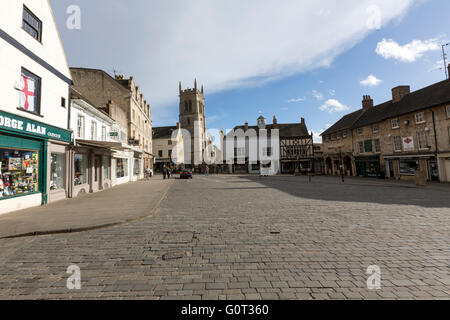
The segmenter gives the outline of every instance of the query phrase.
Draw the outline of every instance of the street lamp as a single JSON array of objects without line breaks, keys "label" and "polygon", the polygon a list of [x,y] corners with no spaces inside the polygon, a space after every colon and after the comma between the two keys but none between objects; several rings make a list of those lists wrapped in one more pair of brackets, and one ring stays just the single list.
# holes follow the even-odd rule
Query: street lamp
[{"label": "street lamp", "polygon": [[450,45],[450,43],[447,43],[442,45],[442,50],[444,66],[445,76],[446,74],[446,79],[449,79],[448,69],[446,68],[448,68],[447,64],[446,59],[445,47]]}]

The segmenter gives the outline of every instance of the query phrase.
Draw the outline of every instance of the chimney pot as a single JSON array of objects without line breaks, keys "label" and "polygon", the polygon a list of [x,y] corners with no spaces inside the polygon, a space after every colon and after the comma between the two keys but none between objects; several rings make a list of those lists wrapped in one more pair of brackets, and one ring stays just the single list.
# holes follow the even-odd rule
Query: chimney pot
[{"label": "chimney pot", "polygon": [[399,86],[392,89],[392,102],[395,103],[401,101],[404,97],[410,93],[410,86]]},{"label": "chimney pot", "polygon": [[245,131],[249,130],[248,129],[248,122],[245,122],[245,126],[243,127],[245,127]]},{"label": "chimney pot", "polygon": [[363,97],[362,106],[363,110],[366,110],[374,107],[373,99],[369,96],[371,95],[364,95]]},{"label": "chimney pot", "polygon": [[273,116],[273,124],[277,124],[277,120],[276,116]]}]

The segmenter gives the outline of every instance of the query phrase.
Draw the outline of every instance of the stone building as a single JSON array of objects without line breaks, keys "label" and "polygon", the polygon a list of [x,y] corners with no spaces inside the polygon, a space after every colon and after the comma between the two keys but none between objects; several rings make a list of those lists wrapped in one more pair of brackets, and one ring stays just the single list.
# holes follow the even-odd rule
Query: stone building
[{"label": "stone building", "polygon": [[[275,173],[283,173],[287,174],[300,173],[306,173],[314,170],[314,159],[313,136],[308,131],[304,118],[298,123],[280,124],[274,115],[272,124],[267,124],[265,117],[261,116],[257,119],[257,126],[249,126],[247,122],[242,126],[236,126],[233,131],[224,136],[223,151],[227,155],[227,140],[232,139],[236,140],[234,144],[234,157],[230,166],[229,173],[251,173],[258,174],[264,171],[259,158],[260,140],[260,130],[267,130],[267,146],[263,147],[262,154],[269,157],[274,156],[279,160],[271,164]],[[253,142],[258,154],[258,160],[251,162],[250,153]],[[239,132],[242,132],[245,137],[245,143],[238,144],[237,137]],[[278,129],[278,136],[273,137],[272,129]],[[248,134],[253,131],[256,135]],[[253,139],[258,139],[254,143]]]},{"label": "stone building", "polygon": [[322,134],[324,149],[325,169],[328,174],[339,174],[342,166],[346,175],[390,178],[406,180],[412,180],[418,172],[430,181],[450,181],[450,81],[446,80],[411,93],[409,86],[400,86],[392,89],[392,99],[375,107],[372,99],[368,96],[364,96],[362,109],[345,116]]},{"label": "stone building", "polygon": [[[179,121],[176,126],[158,127],[153,127],[153,152],[157,166],[156,171],[161,171],[163,165],[172,162],[178,166],[193,169],[198,172],[203,170],[203,166],[205,163],[205,153],[210,142],[206,130],[206,116],[204,90],[203,85],[200,91],[197,86],[197,81],[195,80],[193,89],[189,88],[183,90],[180,81],[179,86]],[[172,134],[178,129],[180,129],[175,140],[172,139]],[[172,152],[174,152],[175,159],[172,158]],[[176,148],[176,153],[173,149]]]},{"label": "stone building", "polygon": [[[159,127],[153,127],[153,153],[155,156],[155,166],[154,168],[155,172],[161,172],[164,165],[169,167],[176,166],[184,166],[185,161],[184,158],[184,141],[182,131],[176,129],[181,129],[179,122],[177,126]],[[191,156],[189,153],[189,157]]]},{"label": "stone building", "polygon": [[112,77],[104,71],[96,69],[80,68],[71,68],[74,84],[74,88],[79,91],[100,109],[110,109],[111,106],[116,106],[122,109],[122,112],[116,112],[119,110],[113,108],[109,110],[109,115],[115,120],[122,121],[114,117],[123,115],[123,110],[126,114],[127,118],[126,128],[127,126],[128,145],[135,147],[135,155],[132,163],[127,163],[127,167],[131,168],[131,180],[134,181],[144,177],[144,172],[147,167],[153,168],[152,141],[152,126],[150,106],[136,85],[133,76],[127,79],[123,76],[118,76]]}]

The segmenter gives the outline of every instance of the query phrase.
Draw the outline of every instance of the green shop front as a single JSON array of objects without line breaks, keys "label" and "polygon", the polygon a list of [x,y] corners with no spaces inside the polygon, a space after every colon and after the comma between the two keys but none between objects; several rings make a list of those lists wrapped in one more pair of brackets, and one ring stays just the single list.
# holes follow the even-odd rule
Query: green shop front
[{"label": "green shop front", "polygon": [[355,157],[355,164],[356,168],[357,176],[366,177],[377,178],[381,178],[382,176],[381,170],[380,157],[378,156],[370,156],[366,157]]},{"label": "green shop front", "polygon": [[66,198],[68,189],[68,175],[71,135],[70,131],[52,126],[0,110],[0,214],[40,205]]}]

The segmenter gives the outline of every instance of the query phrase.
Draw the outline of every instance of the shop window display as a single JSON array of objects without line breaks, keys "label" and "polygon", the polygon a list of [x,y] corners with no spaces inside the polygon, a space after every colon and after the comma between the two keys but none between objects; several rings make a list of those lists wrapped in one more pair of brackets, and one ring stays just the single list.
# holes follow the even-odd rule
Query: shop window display
[{"label": "shop window display", "polygon": [[75,186],[85,184],[87,183],[87,156],[82,154],[75,154],[75,162],[74,160],[75,166],[75,175],[74,184]]},{"label": "shop window display", "polygon": [[64,189],[64,185],[65,165],[65,154],[61,153],[52,153],[51,156],[51,161],[50,184],[50,190],[57,190]]},{"label": "shop window display", "polygon": [[116,161],[116,177],[118,178],[122,178],[128,176],[128,163],[127,159],[123,159],[119,158]]},{"label": "shop window display", "polygon": [[416,170],[420,170],[420,165],[418,160],[406,159],[408,160],[400,160],[399,163],[399,168],[400,174],[405,175],[414,175]]},{"label": "shop window display", "polygon": [[6,198],[14,196],[22,195],[39,191],[39,151],[6,149],[0,149],[0,198]]},{"label": "shop window display", "polygon": [[140,160],[136,159],[134,161],[134,173],[135,175],[139,175],[140,173]]}]

